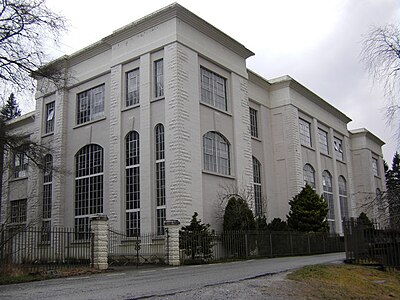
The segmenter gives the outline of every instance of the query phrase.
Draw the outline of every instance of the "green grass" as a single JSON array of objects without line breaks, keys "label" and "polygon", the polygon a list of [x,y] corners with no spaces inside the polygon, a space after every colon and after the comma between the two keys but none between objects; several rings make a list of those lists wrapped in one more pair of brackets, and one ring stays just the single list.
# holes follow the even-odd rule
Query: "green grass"
[{"label": "green grass", "polygon": [[289,279],[301,282],[306,286],[302,292],[307,299],[400,299],[400,272],[386,272],[372,267],[349,265],[317,265],[315,266],[308,266],[296,271],[288,276]]}]

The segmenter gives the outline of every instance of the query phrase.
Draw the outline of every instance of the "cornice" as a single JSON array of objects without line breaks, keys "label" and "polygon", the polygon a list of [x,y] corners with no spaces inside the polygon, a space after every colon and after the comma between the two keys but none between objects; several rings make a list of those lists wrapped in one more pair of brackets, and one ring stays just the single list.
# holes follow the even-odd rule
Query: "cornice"
[{"label": "cornice", "polygon": [[265,88],[268,90],[270,89],[271,85],[269,81],[253,71],[249,69],[247,69],[248,75],[248,80],[253,83],[263,88]]},{"label": "cornice", "polygon": [[238,42],[207,22],[177,3],[172,4],[150,14],[114,31],[112,34],[105,37],[99,41],[72,54],[64,56],[50,63],[51,64],[57,64],[67,60],[67,66],[71,66],[86,60],[94,56],[109,50],[116,44],[131,37],[168,21],[172,19],[176,18],[188,24],[197,30],[231,50],[246,59],[254,54],[254,53]]},{"label": "cornice", "polygon": [[369,139],[373,141],[377,144],[382,147],[384,144],[385,146],[385,142],[381,140],[381,139],[365,128],[361,128],[357,129],[349,130],[350,134],[356,136],[354,135],[359,135],[364,136]]},{"label": "cornice", "polygon": [[269,81],[272,85],[270,90],[274,90],[285,87],[289,87],[299,93],[319,106],[323,108],[331,113],[337,117],[346,124],[353,120],[351,119],[339,110],[319,96],[289,76],[286,75],[281,77],[270,80]]}]

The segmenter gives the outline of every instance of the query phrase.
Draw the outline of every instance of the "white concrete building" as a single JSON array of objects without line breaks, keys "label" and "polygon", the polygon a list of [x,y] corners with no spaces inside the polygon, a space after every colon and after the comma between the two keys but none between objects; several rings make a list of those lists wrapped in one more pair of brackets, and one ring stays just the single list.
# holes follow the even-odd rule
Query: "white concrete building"
[{"label": "white concrete building", "polygon": [[108,215],[113,226],[131,235],[141,232],[163,231],[163,220],[176,219],[183,223],[188,223],[194,212],[198,212],[202,220],[217,230],[221,229],[221,209],[218,195],[227,187],[251,190],[254,196],[250,204],[256,214],[265,214],[270,222],[275,216],[285,219],[289,209],[288,202],[307,182],[326,198],[330,206],[329,218],[331,230],[341,233],[341,217],[358,215],[363,195],[385,189],[381,147],[383,142],[366,130],[350,132],[347,128],[348,117],[289,76],[267,80],[246,68],[246,59],[254,54],[244,46],[178,4],[172,4],[116,31],[98,42],[71,55],[63,57],[52,63],[63,68],[67,75],[65,88],[58,89],[39,79],[35,112],[10,122],[10,130],[25,130],[31,139],[52,149],[44,160],[59,170],[56,174],[44,173],[26,166],[22,155],[16,157],[11,178],[3,187],[2,222],[10,213],[14,223],[35,221],[47,226],[66,226],[85,229],[92,214],[102,213]]}]

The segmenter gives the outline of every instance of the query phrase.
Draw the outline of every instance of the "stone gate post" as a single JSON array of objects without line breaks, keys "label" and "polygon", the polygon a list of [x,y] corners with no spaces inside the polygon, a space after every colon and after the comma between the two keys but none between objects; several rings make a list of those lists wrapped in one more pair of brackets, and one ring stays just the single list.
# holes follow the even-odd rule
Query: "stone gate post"
[{"label": "stone gate post", "polygon": [[108,269],[108,217],[105,215],[96,215],[91,218],[91,222],[90,224],[93,241],[92,246],[93,247],[92,252],[92,266],[97,269],[104,270]]},{"label": "stone gate post", "polygon": [[165,243],[166,251],[166,261],[168,265],[170,265],[175,266],[180,265],[179,244],[179,238],[180,222],[177,220],[166,220],[164,223],[165,228],[166,232],[166,245]]}]

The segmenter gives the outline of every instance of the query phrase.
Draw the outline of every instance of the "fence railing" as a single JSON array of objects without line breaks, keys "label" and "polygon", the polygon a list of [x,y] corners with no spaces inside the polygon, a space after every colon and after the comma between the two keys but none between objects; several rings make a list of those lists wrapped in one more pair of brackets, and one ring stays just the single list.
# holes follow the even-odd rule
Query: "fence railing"
[{"label": "fence railing", "polygon": [[360,264],[377,264],[388,267],[400,268],[400,231],[397,231],[389,229],[382,229],[378,223],[372,225],[363,223],[353,219],[352,220],[343,221],[343,226],[345,238],[346,258],[348,260]]},{"label": "fence railing", "polygon": [[163,235],[159,235],[155,233],[144,234],[134,237],[127,236],[126,234],[110,228],[108,232],[108,252],[109,250],[108,259],[110,265],[126,265],[157,264],[164,264],[166,256],[166,237]]},{"label": "fence railing", "polygon": [[92,259],[92,234],[85,233],[86,240],[76,240],[77,234],[74,229],[66,228],[46,228],[36,227],[20,228],[16,227],[14,228],[3,228],[0,233],[0,266],[8,265],[12,264],[21,266],[32,271],[36,271],[79,266],[90,266]]},{"label": "fence railing", "polygon": [[239,259],[255,257],[274,257],[300,255],[308,255],[344,251],[344,243],[340,236],[316,233],[280,232],[258,231],[233,231],[216,234],[193,232],[188,233],[181,232],[180,239],[180,254],[182,263],[193,263],[221,261],[233,259]]}]

